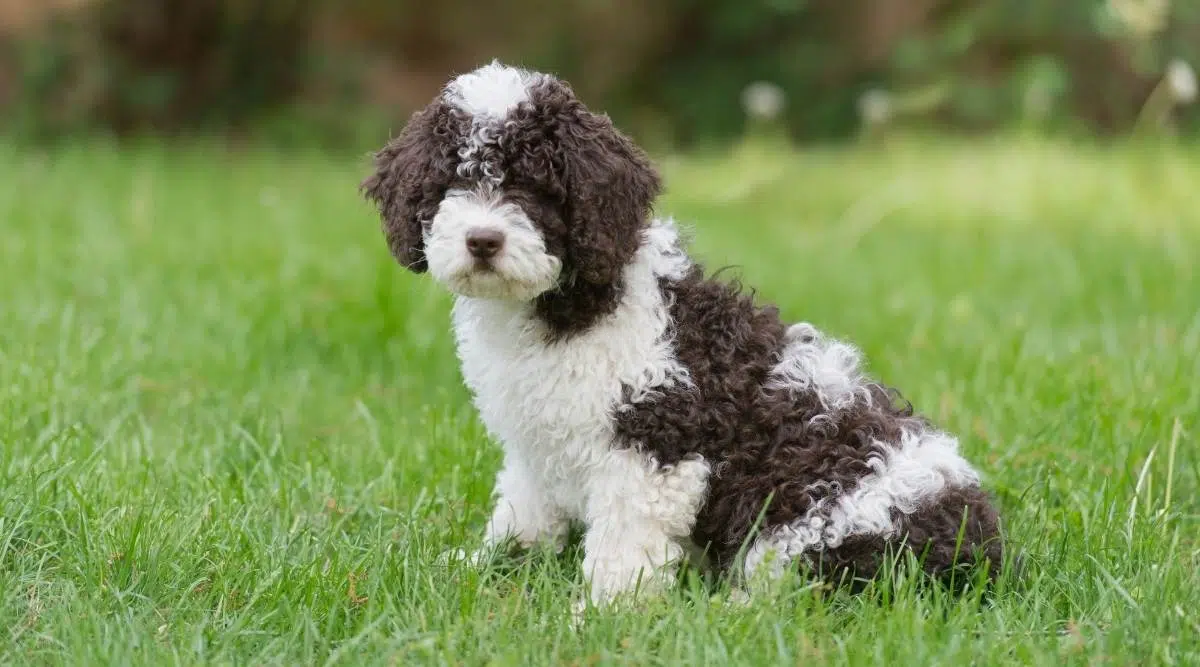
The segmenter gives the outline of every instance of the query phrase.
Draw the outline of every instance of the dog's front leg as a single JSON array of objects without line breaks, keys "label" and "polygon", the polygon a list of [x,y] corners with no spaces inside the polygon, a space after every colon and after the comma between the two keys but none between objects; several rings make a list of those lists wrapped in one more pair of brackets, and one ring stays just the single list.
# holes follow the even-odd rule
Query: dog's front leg
[{"label": "dog's front leg", "polygon": [[562,511],[550,500],[536,477],[519,455],[505,451],[504,465],[498,474],[493,494],[495,505],[484,532],[481,548],[470,554],[460,550],[453,555],[457,558],[467,558],[472,564],[481,565],[500,548],[512,542],[523,549],[543,544],[560,551],[567,535],[568,523]]},{"label": "dog's front leg", "polygon": [[673,583],[676,563],[684,553],[681,541],[688,539],[706,492],[709,467],[703,460],[689,459],[667,467],[659,467],[642,454],[631,449],[613,452],[589,485],[587,528],[585,539],[584,571],[593,604],[604,605],[620,595],[637,591],[656,592]]},{"label": "dog's front leg", "polygon": [[514,539],[523,549],[539,544],[549,545],[556,550],[561,549],[567,532],[568,523],[561,510],[548,497],[540,482],[519,455],[506,452],[504,466],[498,474],[495,489],[495,506],[484,536],[484,547],[492,547],[510,538]]}]

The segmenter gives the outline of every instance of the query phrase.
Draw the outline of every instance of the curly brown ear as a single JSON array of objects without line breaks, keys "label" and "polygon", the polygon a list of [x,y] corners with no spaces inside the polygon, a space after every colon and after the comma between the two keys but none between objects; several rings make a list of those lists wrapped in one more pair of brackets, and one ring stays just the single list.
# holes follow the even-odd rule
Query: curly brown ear
[{"label": "curly brown ear", "polygon": [[608,116],[593,114],[577,103],[568,106],[558,130],[558,144],[563,165],[570,223],[568,252],[579,277],[592,284],[608,284],[616,281],[623,266],[631,260],[639,247],[642,227],[647,223],[654,201],[662,190],[660,178],[646,154],[627,137],[615,128]]},{"label": "curly brown ear", "polygon": [[361,183],[360,191],[379,208],[384,233],[390,250],[400,264],[417,273],[427,270],[422,233],[423,224],[431,220],[454,176],[457,160],[456,138],[458,121],[447,106],[439,100],[413,115],[401,133],[374,155],[375,172]]}]

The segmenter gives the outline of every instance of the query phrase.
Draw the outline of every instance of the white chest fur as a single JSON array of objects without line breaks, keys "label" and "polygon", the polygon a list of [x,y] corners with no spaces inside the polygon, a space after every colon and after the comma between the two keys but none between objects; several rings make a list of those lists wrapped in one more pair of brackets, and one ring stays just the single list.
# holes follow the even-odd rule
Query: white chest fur
[{"label": "white chest fur", "polygon": [[670,317],[657,281],[662,276],[678,277],[686,268],[687,260],[677,249],[674,228],[660,223],[647,230],[647,238],[634,262],[626,269],[624,298],[615,311],[583,333],[560,342],[547,342],[544,325],[532,317],[531,305],[460,297],[454,305],[453,320],[463,375],[484,424],[510,455],[522,459],[551,501],[573,518],[583,518],[589,481],[601,473],[613,450],[613,411],[624,398],[624,388],[629,386],[635,399],[659,387],[687,381],[686,372],[676,361],[666,332]]}]

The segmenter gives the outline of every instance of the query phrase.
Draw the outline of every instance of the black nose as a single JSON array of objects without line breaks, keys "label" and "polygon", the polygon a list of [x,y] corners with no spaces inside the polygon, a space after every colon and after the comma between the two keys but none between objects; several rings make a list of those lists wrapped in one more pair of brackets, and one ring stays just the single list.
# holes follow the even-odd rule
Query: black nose
[{"label": "black nose", "polygon": [[505,238],[503,232],[493,229],[474,229],[469,231],[466,238],[466,244],[469,251],[475,258],[486,259],[493,257],[502,248]]}]

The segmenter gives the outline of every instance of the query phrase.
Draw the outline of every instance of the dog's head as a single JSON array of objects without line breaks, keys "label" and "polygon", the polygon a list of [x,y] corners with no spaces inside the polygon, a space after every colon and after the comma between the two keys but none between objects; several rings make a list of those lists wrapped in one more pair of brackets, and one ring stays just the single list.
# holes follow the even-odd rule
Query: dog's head
[{"label": "dog's head", "polygon": [[362,183],[364,194],[378,206],[389,248],[399,262],[414,272],[427,271],[451,291],[466,296],[528,301],[571,280],[603,285],[617,281],[622,267],[632,259],[660,188],[659,177],[645,154],[604,116],[589,111],[566,83],[551,76],[493,63],[453,79],[427,107],[413,115],[404,130],[375,156],[375,172]]}]

